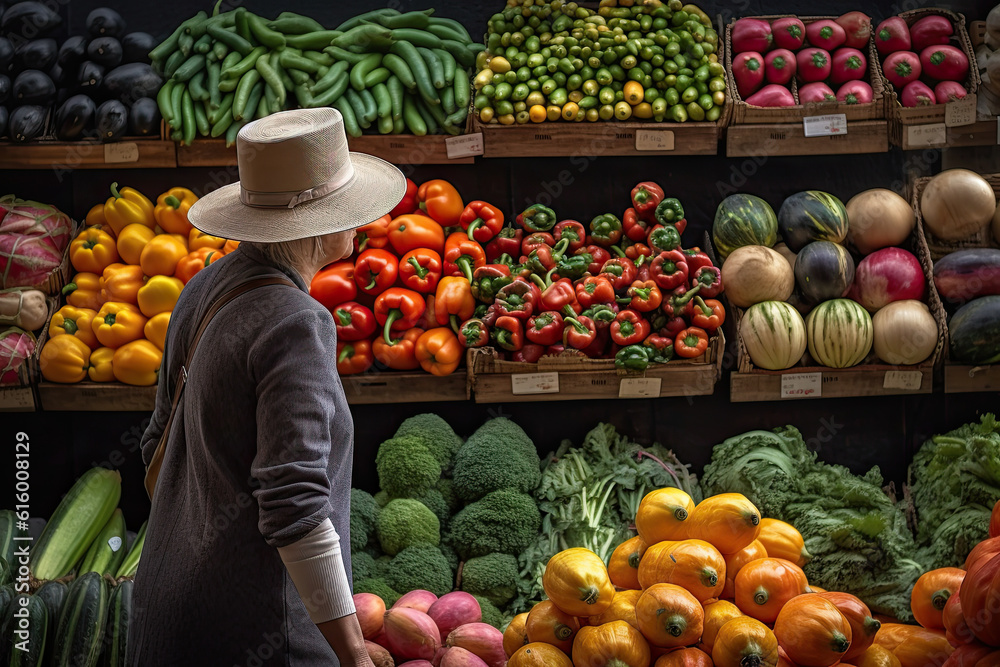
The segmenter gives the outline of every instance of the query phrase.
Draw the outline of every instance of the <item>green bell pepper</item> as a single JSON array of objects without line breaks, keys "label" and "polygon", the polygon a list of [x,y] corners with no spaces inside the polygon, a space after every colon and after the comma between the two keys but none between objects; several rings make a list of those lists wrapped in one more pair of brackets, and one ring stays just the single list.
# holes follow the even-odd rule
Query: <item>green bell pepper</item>
[{"label": "green bell pepper", "polygon": [[517,216],[517,222],[525,229],[531,232],[546,232],[550,230],[555,226],[557,219],[555,212],[552,209],[539,204],[534,204]]},{"label": "green bell pepper", "polygon": [[615,356],[615,368],[633,371],[644,371],[648,368],[650,360],[648,349],[642,345],[636,345],[624,346]]},{"label": "green bell pepper", "polygon": [[685,217],[684,209],[680,201],[675,198],[664,198],[658,205],[655,211],[655,218],[657,222],[663,225],[671,225],[676,223]]}]

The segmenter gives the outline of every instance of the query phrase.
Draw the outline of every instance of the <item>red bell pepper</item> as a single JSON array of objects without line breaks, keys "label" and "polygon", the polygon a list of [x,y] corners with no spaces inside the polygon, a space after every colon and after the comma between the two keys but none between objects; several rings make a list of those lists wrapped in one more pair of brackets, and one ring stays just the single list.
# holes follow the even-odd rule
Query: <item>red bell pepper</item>
[{"label": "red bell pepper", "polygon": [[416,326],[426,331],[438,327],[435,310],[436,298],[436,294],[424,294],[425,308],[424,314]]},{"label": "red bell pepper", "polygon": [[363,373],[372,367],[374,360],[371,342],[367,340],[358,340],[356,341],[339,341],[337,345],[337,368],[339,375],[350,375]]},{"label": "red bell pepper", "polygon": [[563,330],[563,315],[557,311],[547,311],[533,315],[528,319],[526,327],[526,336],[529,341],[540,345],[549,346],[561,342]]},{"label": "red bell pepper", "polygon": [[638,267],[651,262],[655,254],[649,246],[640,242],[635,242],[625,246],[625,256],[633,261]]},{"label": "red bell pepper", "polygon": [[700,290],[699,286],[689,289],[683,283],[668,294],[664,292],[664,296],[661,308],[668,318],[683,317],[689,318],[692,313],[694,298]]},{"label": "red bell pepper", "polygon": [[435,297],[435,316],[438,326],[449,326],[457,333],[459,329],[459,324],[473,317],[476,305],[472,292],[471,285],[464,277],[445,277],[439,282]]},{"label": "red bell pepper", "polygon": [[578,249],[586,247],[586,229],[583,224],[575,220],[565,220],[556,224],[553,230],[553,236],[556,243],[567,238],[569,241],[567,252],[574,255]]},{"label": "red bell pepper", "polygon": [[389,215],[393,218],[397,217],[401,215],[413,213],[418,210],[417,195],[418,187],[411,179],[406,178],[406,191],[401,201],[392,210]]},{"label": "red bell pepper", "polygon": [[355,267],[354,263],[350,261],[341,261],[329,265],[320,270],[311,281],[309,294],[325,307],[331,311],[340,304],[349,301],[353,301],[357,295],[357,286],[354,279]]},{"label": "red bell pepper", "polygon": [[383,325],[383,338],[385,342],[391,345],[393,341],[391,331],[401,331],[415,327],[420,320],[424,313],[425,305],[424,297],[415,291],[402,288],[390,288],[378,296],[375,301],[374,313],[378,324]]},{"label": "red bell pepper", "polygon": [[647,239],[651,225],[650,221],[642,219],[634,208],[627,208],[622,219],[625,237],[636,242],[644,241]]},{"label": "red bell pepper", "polygon": [[541,345],[532,343],[525,343],[523,347],[512,355],[512,360],[516,362],[527,363],[537,363],[541,357],[546,354],[546,347]]},{"label": "red bell pepper", "polygon": [[396,256],[386,250],[376,249],[370,249],[361,253],[356,261],[354,275],[355,282],[359,289],[367,294],[376,295],[380,294],[392,286],[396,281],[398,273],[398,261]]},{"label": "red bell pepper", "polygon": [[389,244],[388,231],[389,225],[392,219],[391,215],[387,215],[358,229],[354,241],[355,253],[364,252],[368,248],[381,249],[386,248]]},{"label": "red bell pepper", "polygon": [[485,247],[486,255],[489,262],[495,263],[497,258],[505,254],[515,258],[521,255],[523,230],[518,228],[510,227],[503,227],[500,231]]},{"label": "red bell pepper", "polygon": [[443,227],[457,226],[465,207],[460,195],[454,186],[445,180],[435,179],[419,185],[417,193],[417,203],[420,209],[426,212],[429,217],[436,221]]},{"label": "red bell pepper", "polygon": [[588,276],[577,282],[575,288],[577,301],[584,308],[589,308],[596,304],[609,304],[614,302],[615,298],[614,287],[606,274],[599,274],[594,276]]},{"label": "red bell pepper", "polygon": [[627,294],[631,299],[629,307],[642,313],[654,311],[658,309],[662,301],[662,293],[654,281],[634,281],[630,287]]},{"label": "red bell pepper", "polygon": [[588,272],[592,275],[596,275],[600,273],[602,268],[607,261],[611,259],[611,255],[610,251],[603,247],[591,244],[576,251],[575,255],[587,254],[591,254],[591,262],[588,268]]},{"label": "red bell pepper", "polygon": [[634,210],[642,220],[649,222],[653,221],[656,208],[664,198],[664,191],[659,185],[653,182],[640,182],[631,190],[631,199]]},{"label": "red bell pepper", "polygon": [[355,302],[345,302],[336,308],[332,313],[335,321],[338,341],[354,341],[368,338],[375,332],[376,322],[373,312],[367,307]]},{"label": "red bell pepper", "polygon": [[692,287],[700,285],[700,296],[709,297],[714,297],[723,292],[723,286],[720,269],[713,266],[706,266],[699,269],[693,276],[691,282]]},{"label": "red bell pepper", "polygon": [[702,329],[698,327],[689,327],[678,334],[674,342],[674,350],[677,356],[684,358],[695,358],[702,355],[706,351],[709,341],[708,334]]},{"label": "red bell pepper", "polygon": [[643,342],[643,346],[647,348],[650,361],[654,363],[668,363],[673,356],[674,336],[667,336],[656,333],[651,333]]},{"label": "red bell pepper", "polygon": [[688,249],[682,249],[682,253],[684,254],[688,265],[689,275],[696,275],[699,269],[705,266],[713,266],[713,263],[708,254],[696,246]]},{"label": "red bell pepper", "polygon": [[597,359],[613,357],[617,351],[618,346],[611,341],[610,332],[609,328],[602,329],[598,326],[596,335],[590,345],[581,351],[586,357]]},{"label": "red bell pepper", "polygon": [[400,280],[405,287],[423,294],[433,293],[442,275],[442,267],[440,255],[432,249],[415,249],[407,253],[401,258],[399,266],[399,274]]},{"label": "red bell pepper", "polygon": [[551,280],[552,270],[544,280],[535,274],[530,277],[541,291],[540,308],[547,311],[557,311],[571,317],[583,310],[577,300],[575,288],[571,281],[567,279]]},{"label": "red bell pepper", "polygon": [[564,318],[563,343],[566,348],[572,348],[580,350],[586,349],[594,342],[597,337],[597,331],[595,323],[589,317],[581,316],[574,318]]},{"label": "red bell pepper", "polygon": [[462,229],[466,231],[468,238],[481,244],[485,244],[492,240],[501,230],[504,224],[504,215],[500,209],[484,201],[476,200],[468,204],[463,211],[459,220]]},{"label": "red bell pepper", "polygon": [[416,342],[425,331],[423,328],[415,327],[402,332],[401,338],[394,339],[391,343],[386,343],[382,337],[376,338],[372,343],[372,348],[375,359],[383,365],[393,370],[414,370],[421,367],[415,356],[415,348]]},{"label": "red bell pepper", "polygon": [[445,237],[444,230],[440,224],[427,216],[415,214],[406,214],[393,219],[388,226],[388,232],[389,242],[399,257],[413,249],[424,248],[431,249],[439,253],[443,252],[445,244]]},{"label": "red bell pepper", "polygon": [[685,329],[688,325],[686,320],[680,316],[676,316],[666,320],[668,321],[661,327],[659,331],[662,336],[667,337],[672,341],[676,338],[676,335]]},{"label": "red bell pepper", "polygon": [[443,274],[447,276],[463,276],[470,284],[473,280],[474,270],[486,265],[486,258],[485,251],[479,243],[469,238],[465,233],[455,232],[448,237],[445,245]]},{"label": "red bell pepper", "polygon": [[607,275],[617,293],[624,293],[632,283],[636,280],[637,274],[637,269],[634,263],[626,257],[616,257],[608,260],[600,270],[601,274]]},{"label": "red bell pepper", "polygon": [[496,294],[502,287],[513,281],[510,268],[505,264],[488,264],[476,269],[473,273],[472,289],[473,295],[477,300],[485,304],[491,304],[495,300]]},{"label": "red bell pepper", "polygon": [[709,333],[716,331],[725,322],[725,310],[723,305],[720,301],[713,299],[703,299],[699,296],[694,297],[694,305],[692,309],[692,317],[691,321],[692,325],[704,329]]},{"label": "red bell pepper", "polygon": [[543,356],[558,356],[563,354],[567,351],[566,347],[562,343],[560,338],[560,342],[546,347],[545,352]]},{"label": "red bell pepper", "polygon": [[513,316],[505,315],[498,317],[490,332],[491,338],[497,346],[505,350],[513,352],[521,349],[524,344],[524,333],[522,320]]},{"label": "red bell pepper", "polygon": [[650,334],[650,325],[640,312],[629,308],[619,312],[610,328],[611,339],[618,345],[625,346],[639,344]]},{"label": "red bell pepper", "polygon": [[468,349],[482,347],[488,345],[490,338],[490,332],[489,328],[482,319],[472,318],[462,323],[460,327],[458,339],[463,346]]},{"label": "red bell pepper", "polygon": [[534,251],[540,248],[553,248],[556,244],[555,237],[547,232],[536,232],[526,236],[522,241],[520,251],[521,255],[527,257]]},{"label": "red bell pepper", "polygon": [[685,284],[688,278],[688,268],[684,254],[678,250],[660,252],[654,259],[650,269],[650,275],[660,289],[664,291],[672,290],[678,286]]},{"label": "red bell pepper", "polygon": [[517,278],[511,283],[503,287],[497,294],[495,305],[498,316],[508,315],[527,320],[538,308],[538,303],[540,299],[540,292],[535,285],[522,278]]}]

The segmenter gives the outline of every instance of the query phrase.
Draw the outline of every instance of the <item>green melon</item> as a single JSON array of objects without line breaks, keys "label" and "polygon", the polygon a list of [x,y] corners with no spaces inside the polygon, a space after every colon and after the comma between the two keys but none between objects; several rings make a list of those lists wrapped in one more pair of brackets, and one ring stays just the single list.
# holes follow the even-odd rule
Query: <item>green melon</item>
[{"label": "green melon", "polygon": [[868,355],[873,343],[873,326],[871,316],[861,305],[851,299],[833,299],[817,305],[808,315],[805,322],[810,355],[818,364],[835,368],[847,368],[861,363]]},{"label": "green melon", "polygon": [[777,241],[778,220],[773,210],[767,202],[756,196],[744,194],[735,194],[727,197],[718,206],[713,225],[713,245],[723,261],[737,248],[752,245],[772,247]]},{"label": "green melon", "polygon": [[808,244],[815,241],[827,241],[839,244],[846,238],[848,230],[848,218],[845,206],[837,197],[825,192],[812,190],[796,193],[785,199],[777,215],[778,228],[783,240],[792,251],[798,253]]}]

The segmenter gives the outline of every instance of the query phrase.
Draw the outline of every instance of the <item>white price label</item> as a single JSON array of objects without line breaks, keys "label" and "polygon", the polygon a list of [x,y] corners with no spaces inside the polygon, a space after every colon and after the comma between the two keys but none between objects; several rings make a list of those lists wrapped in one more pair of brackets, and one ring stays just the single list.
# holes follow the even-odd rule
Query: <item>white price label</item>
[{"label": "white price label", "polygon": [[805,117],[803,121],[805,137],[830,136],[837,136],[846,135],[848,130],[846,116],[845,114],[831,114],[827,115]]},{"label": "white price label", "polygon": [[942,123],[937,124],[919,125],[907,127],[907,142],[909,148],[940,146],[945,144],[947,140],[946,124]]},{"label": "white price label", "polygon": [[556,371],[547,373],[517,374],[511,375],[511,380],[512,394],[517,395],[536,394],[555,393],[559,393],[559,375]]},{"label": "white price label", "polygon": [[134,142],[120,142],[116,143],[109,143],[104,145],[104,163],[118,163],[137,162],[139,159],[139,152],[138,145]]},{"label": "white price label", "polygon": [[780,396],[782,399],[789,398],[801,398],[818,397],[822,396],[822,373],[796,373],[781,375],[781,389]]},{"label": "white price label", "polygon": [[969,125],[975,123],[977,115],[977,96],[974,94],[969,94],[964,98],[945,104],[945,123],[946,127],[953,127]]},{"label": "white price label", "polygon": [[884,376],[883,389],[897,389],[911,391],[916,391],[920,389],[922,384],[923,374],[918,371],[887,371]]},{"label": "white price label", "polygon": [[635,133],[635,147],[637,151],[673,151],[675,148],[675,141],[674,132],[669,130],[649,129],[637,129]]},{"label": "white price label", "polygon": [[448,159],[454,159],[479,156],[483,155],[484,151],[483,133],[475,133],[445,138]]},{"label": "white price label", "polygon": [[121,537],[117,536],[113,536],[108,540],[108,544],[112,551],[116,553],[122,546],[122,541]]},{"label": "white price label", "polygon": [[661,388],[662,378],[624,378],[620,380],[619,394],[619,398],[654,398],[659,397]]}]

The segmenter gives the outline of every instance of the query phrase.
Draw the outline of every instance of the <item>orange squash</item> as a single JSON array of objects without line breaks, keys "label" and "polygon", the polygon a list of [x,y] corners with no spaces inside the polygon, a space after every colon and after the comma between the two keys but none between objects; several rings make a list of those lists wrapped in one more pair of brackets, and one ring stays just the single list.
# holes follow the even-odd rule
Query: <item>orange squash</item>
[{"label": "orange squash", "polygon": [[737,575],[735,585],[735,603],[743,613],[766,623],[774,623],[783,605],[796,596],[805,593],[808,585],[804,572],[795,564],[783,559],[767,558],[752,561],[744,566]]},{"label": "orange squash", "polygon": [[792,525],[776,519],[768,518],[761,518],[760,533],[757,538],[763,545],[770,557],[787,559],[803,568],[811,557],[806,548],[801,533]]},{"label": "orange squash", "polygon": [[519,649],[529,643],[526,630],[526,621],[529,614],[525,612],[515,616],[508,625],[503,634],[503,646],[505,655],[509,658]]},{"label": "orange squash", "polygon": [[960,588],[965,575],[965,570],[950,567],[928,571],[919,577],[911,592],[911,607],[915,620],[922,626],[929,629],[943,629],[942,611],[950,596]]},{"label": "orange squash", "polygon": [[665,583],[657,583],[644,590],[636,605],[636,616],[639,629],[651,645],[668,648],[687,646],[696,643],[702,635],[704,619],[704,611],[699,601],[688,591],[677,585]]},{"label": "orange squash", "polygon": [[724,555],[726,566],[726,581],[722,592],[721,597],[725,599],[733,599],[735,596],[735,578],[741,568],[749,562],[759,559],[769,557],[769,553],[759,540],[754,540],[751,544],[739,551],[733,554]]},{"label": "orange squash", "polygon": [[956,591],[948,600],[942,613],[942,619],[946,633],[946,637],[953,646],[957,646],[974,642],[975,638],[965,619],[962,609],[960,591]]},{"label": "orange squash", "polygon": [[615,621],[595,627],[591,626],[582,628],[574,641],[572,654],[574,667],[648,667],[650,660],[650,649],[646,640],[640,632],[624,621]]},{"label": "orange squash", "polygon": [[974,564],[981,558],[983,558],[1000,553],[1000,537],[992,537],[979,543],[970,551],[962,568],[967,571],[971,569]]},{"label": "orange squash", "polygon": [[684,539],[684,524],[695,509],[695,504],[689,495],[680,489],[666,487],[649,492],[642,500],[636,513],[635,524],[640,537],[649,545],[662,541]]},{"label": "orange squash", "polygon": [[630,589],[616,592],[613,598],[611,606],[604,612],[597,616],[593,616],[588,619],[588,625],[597,626],[613,621],[620,620],[627,622],[638,629],[638,625],[636,617],[636,604],[643,591]]},{"label": "orange squash", "polygon": [[993,509],[991,514],[991,518],[989,526],[989,535],[991,538],[1000,537],[1000,500],[998,500]]},{"label": "orange squash", "polygon": [[780,611],[774,625],[774,633],[790,660],[802,667],[829,667],[839,662],[850,646],[852,637],[851,626],[835,604],[817,594],[804,594],[789,600]]},{"label": "orange squash", "polygon": [[657,659],[655,663],[654,667],[713,667],[714,663],[709,655],[700,649],[692,647],[688,647],[672,652]]},{"label": "orange squash", "polygon": [[547,563],[542,582],[544,591],[549,599],[564,612],[573,616],[586,617],[602,614],[611,604],[615,591],[603,561],[592,551],[582,548],[571,548],[555,554]]},{"label": "orange squash", "polygon": [[870,610],[865,603],[855,596],[848,593],[838,592],[823,592],[820,596],[833,603],[847,620],[851,627],[852,638],[850,647],[844,655],[843,661],[852,660],[862,655],[868,647],[872,645],[875,635],[881,626],[880,622],[872,617]]},{"label": "orange squash", "polygon": [[573,667],[573,662],[567,655],[552,645],[543,643],[529,643],[516,651],[507,662],[507,667]]},{"label": "orange squash", "polygon": [[718,633],[712,652],[712,657],[716,667],[776,667],[778,660],[778,642],[773,632],[766,625],[748,616],[742,616],[726,623]]},{"label": "orange squash", "polygon": [[899,659],[894,656],[890,650],[876,644],[872,644],[857,660],[856,667],[901,667]]},{"label": "orange squash", "polygon": [[943,631],[926,629],[919,626],[888,623],[883,623],[875,638],[875,644],[892,652],[899,660],[903,667],[928,667],[941,665],[954,649],[947,640]]},{"label": "orange squash", "polygon": [[1000,663],[996,661],[996,655],[991,659],[990,655],[996,652],[998,657],[1000,654],[995,648],[986,646],[977,642],[974,644],[969,644],[958,647],[950,657],[946,663],[947,667],[985,667],[988,665],[994,667]]},{"label": "orange squash", "polygon": [[620,544],[612,554],[608,566],[608,573],[612,583],[619,589],[633,589],[637,590],[641,588],[638,578],[638,572],[639,564],[647,548],[646,544],[641,537],[636,536]]},{"label": "orange squash", "polygon": [[694,511],[683,526],[686,538],[703,540],[710,542],[723,554],[735,553],[746,547],[758,537],[760,530],[760,512],[744,495],[736,493],[725,493],[707,498],[697,505]]},{"label": "orange squash", "polygon": [[736,605],[726,600],[720,600],[704,606],[704,624],[701,644],[707,652],[711,653],[719,631],[728,621],[743,615]]},{"label": "orange squash", "polygon": [[529,643],[545,643],[553,645],[568,654],[572,648],[574,638],[580,627],[578,619],[560,609],[550,601],[546,600],[535,605],[530,611],[525,621],[525,633]]},{"label": "orange squash", "polygon": [[705,541],[692,539],[675,542],[661,542],[653,545],[645,552],[638,571],[638,578],[643,590],[657,583],[669,583],[682,586],[694,595],[700,602],[718,597],[724,587],[726,572],[725,560],[713,545]]},{"label": "orange squash", "polygon": [[812,584],[808,584],[807,588],[807,592],[818,593],[826,593],[827,590],[818,586]]},{"label": "orange squash", "polygon": [[1000,648],[1000,622],[998,622],[998,607],[1000,607],[1000,555],[982,558],[975,562],[968,572],[962,584],[960,592],[963,614],[970,628],[978,640],[988,645]]},{"label": "orange squash", "polygon": [[779,644],[778,655],[778,660],[777,667],[800,667],[789,659],[787,655]]}]

